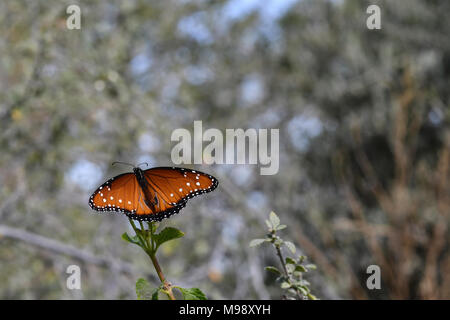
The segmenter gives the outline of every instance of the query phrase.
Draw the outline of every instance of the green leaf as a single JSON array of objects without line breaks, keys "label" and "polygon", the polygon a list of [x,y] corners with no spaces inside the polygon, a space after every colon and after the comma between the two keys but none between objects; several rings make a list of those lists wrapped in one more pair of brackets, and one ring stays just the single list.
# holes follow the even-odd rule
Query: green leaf
[{"label": "green leaf", "polygon": [[308,264],[304,266],[307,267],[305,268],[312,270],[316,270],[317,268],[315,264]]},{"label": "green leaf", "polygon": [[[143,278],[139,278],[136,282],[136,292],[138,300],[153,300],[153,297],[155,289],[151,287],[149,283],[144,279]],[[158,289],[156,289],[157,293]]]},{"label": "green leaf", "polygon": [[278,231],[286,228],[288,226],[284,225],[280,225],[275,229]]},{"label": "green leaf", "polygon": [[136,236],[130,237],[126,232],[122,234],[122,239],[130,243],[135,244],[140,246],[140,243],[138,237]]},{"label": "green leaf", "polygon": [[306,288],[302,286],[296,286],[296,287],[302,294],[306,296],[308,295],[308,291],[307,288]]},{"label": "green leaf", "polygon": [[156,222],[150,222],[148,223],[149,227],[148,230],[151,230],[153,234],[155,234],[157,230],[159,224]]},{"label": "green leaf", "polygon": [[253,239],[250,243],[249,247],[250,246],[251,247],[255,247],[260,245],[266,241],[265,239]]},{"label": "green leaf", "polygon": [[310,293],[308,293],[307,296],[310,300],[318,300],[318,298],[312,294]]},{"label": "green leaf", "polygon": [[151,300],[159,300],[159,295],[158,297],[159,291],[160,289],[158,288],[156,289],[155,290],[152,295]]},{"label": "green leaf", "polygon": [[154,233],[153,238],[156,244],[156,249],[161,245],[166,242],[175,239],[180,238],[184,236],[184,233],[177,229],[178,228],[170,227],[166,227],[159,234],[155,234]]},{"label": "green leaf", "polygon": [[288,272],[288,273],[292,273],[295,269],[295,265],[291,264],[287,264],[286,267],[286,268]]},{"label": "green leaf", "polygon": [[295,269],[297,271],[303,272],[307,272],[308,270],[302,265],[297,265]]},{"label": "green leaf", "polygon": [[282,284],[281,282],[281,288],[284,289],[288,289],[292,286],[287,282],[283,282]]},{"label": "green leaf", "polygon": [[265,220],[265,222],[267,226],[269,229],[270,231],[272,229],[272,225],[269,220]]},{"label": "green leaf", "polygon": [[294,271],[293,274],[294,277],[301,277],[302,276],[302,272],[298,271]]},{"label": "green leaf", "polygon": [[296,249],[295,245],[291,242],[287,241],[284,241],[284,244],[294,255],[296,251]]},{"label": "green leaf", "polygon": [[264,268],[266,269],[265,270],[269,271],[278,275],[281,275],[281,273],[276,267],[272,266],[268,266]]},{"label": "green leaf", "polygon": [[191,288],[189,289],[183,288],[176,286],[177,289],[179,289],[183,296],[183,299],[186,300],[207,300],[206,296],[200,289],[196,288]]},{"label": "green leaf", "polygon": [[280,220],[276,214],[272,211],[271,211],[269,215],[269,217],[271,224],[273,228],[274,229],[275,229],[279,226],[280,222]]},{"label": "green leaf", "polygon": [[137,235],[138,236],[139,236],[144,239],[146,238],[146,231],[148,230],[141,230],[140,228],[136,228],[135,231]]},{"label": "green leaf", "polygon": [[303,278],[300,282],[300,285],[302,285],[306,287],[310,286],[310,282],[304,279]]},{"label": "green leaf", "polygon": [[287,257],[285,258],[286,264],[296,264],[295,260],[289,257]]}]

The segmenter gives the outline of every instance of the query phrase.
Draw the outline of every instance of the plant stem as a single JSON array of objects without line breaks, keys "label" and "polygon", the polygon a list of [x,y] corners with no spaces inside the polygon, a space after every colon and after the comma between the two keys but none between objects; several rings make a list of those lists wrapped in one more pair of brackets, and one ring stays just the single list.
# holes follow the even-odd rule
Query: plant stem
[{"label": "plant stem", "polygon": [[139,232],[137,230],[136,225],[135,225],[133,220],[130,218],[129,217],[129,221],[132,227],[135,232],[136,236],[138,237],[139,241],[140,242],[142,247],[144,248],[145,246],[145,240],[141,237]]},{"label": "plant stem", "polygon": [[[286,276],[289,282],[292,282],[292,280],[288,272],[285,261],[284,261],[280,246],[281,245],[274,244],[275,247],[282,266]],[[300,292],[297,288],[294,288],[295,291],[297,295],[300,300],[303,299],[302,295]]]},{"label": "plant stem", "polygon": [[129,218],[130,223],[138,238],[141,246],[150,258],[156,271],[159,278],[163,286],[163,290],[166,294],[170,300],[176,300],[174,296],[172,291],[172,287],[171,283],[166,280],[161,268],[157,260],[156,255],[156,246],[153,240],[153,223],[148,223],[148,229],[151,233],[143,232],[146,231],[142,222],[140,220],[139,223],[141,228],[139,232],[135,225],[133,219]]},{"label": "plant stem", "polygon": [[158,262],[154,253],[147,252],[152,262],[160,280],[163,285],[164,289],[165,292],[170,300],[176,300],[173,294],[172,289],[172,285],[166,280],[161,268]]},{"label": "plant stem", "polygon": [[154,235],[153,230],[154,232],[154,226],[153,222],[148,222],[148,229],[150,232],[150,242],[151,250],[152,252],[156,252],[156,243],[155,243],[153,235]]}]

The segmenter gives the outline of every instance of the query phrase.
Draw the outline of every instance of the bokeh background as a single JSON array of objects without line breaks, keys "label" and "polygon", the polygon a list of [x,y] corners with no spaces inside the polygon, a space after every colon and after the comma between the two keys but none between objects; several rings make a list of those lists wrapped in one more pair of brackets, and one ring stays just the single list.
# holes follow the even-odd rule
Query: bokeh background
[{"label": "bokeh background", "polygon": [[[215,175],[221,183],[214,193],[191,200],[182,213],[163,223],[183,229],[187,236],[164,246],[158,257],[167,277],[177,285],[200,288],[212,299],[280,299],[283,291],[263,266],[279,263],[271,247],[249,248],[249,240],[265,235],[264,220],[272,209],[288,227],[281,233],[319,268],[307,276],[314,294],[323,299],[450,299],[449,219],[450,215],[450,125],[449,91],[450,81],[450,1],[428,1],[222,0],[110,1],[2,0],[0,6],[0,299],[135,299],[134,282],[141,276],[155,282],[155,272],[144,253],[123,241],[120,234],[131,229],[126,218],[118,214],[96,214],[88,208],[88,196],[103,181],[129,168],[110,165],[112,161],[148,162],[153,166],[171,165],[171,132],[179,127],[193,130],[193,120],[203,120],[203,128],[278,128],[280,132],[280,169],[277,175],[261,176],[257,165],[186,165]],[[382,267],[382,290],[366,289],[366,267],[372,263]],[[82,290],[66,289],[66,268],[73,263],[82,268]],[[368,30],[366,9],[371,3],[381,6],[382,30]],[[81,30],[66,29],[66,8],[73,3],[81,7]]]}]

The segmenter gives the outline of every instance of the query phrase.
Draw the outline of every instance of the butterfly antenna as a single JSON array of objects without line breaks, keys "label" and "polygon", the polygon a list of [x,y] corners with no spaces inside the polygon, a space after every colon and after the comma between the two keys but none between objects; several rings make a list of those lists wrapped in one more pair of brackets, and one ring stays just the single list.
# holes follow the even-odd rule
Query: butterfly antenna
[{"label": "butterfly antenna", "polygon": [[147,168],[149,166],[147,162],[143,162],[137,165],[138,167],[143,164],[146,164]]},{"label": "butterfly antenna", "polygon": [[133,167],[134,169],[134,166],[132,164],[124,162],[118,161],[116,161],[112,163],[112,165],[119,164],[127,165]]}]

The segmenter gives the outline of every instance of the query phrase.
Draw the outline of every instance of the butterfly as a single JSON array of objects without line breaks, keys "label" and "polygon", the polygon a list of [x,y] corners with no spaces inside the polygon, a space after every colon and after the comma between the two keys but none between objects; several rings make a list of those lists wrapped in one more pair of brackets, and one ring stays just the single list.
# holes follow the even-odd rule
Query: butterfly
[{"label": "butterfly", "polygon": [[97,190],[89,197],[89,205],[93,210],[100,211],[114,211],[122,213],[135,220],[144,221],[160,221],[177,213],[186,206],[188,199],[215,190],[219,183],[217,179],[210,175],[199,171],[184,168],[174,167],[157,167],[143,170],[137,166],[133,167],[133,172],[121,174],[110,179],[97,188]]}]

